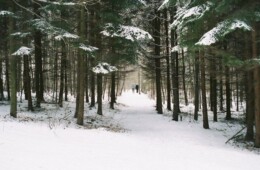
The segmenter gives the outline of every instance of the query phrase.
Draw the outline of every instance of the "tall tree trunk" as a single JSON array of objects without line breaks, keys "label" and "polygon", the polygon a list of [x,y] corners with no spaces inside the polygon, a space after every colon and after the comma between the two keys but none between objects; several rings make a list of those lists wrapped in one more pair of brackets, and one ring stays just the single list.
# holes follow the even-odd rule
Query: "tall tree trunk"
[{"label": "tall tree trunk", "polygon": [[[17,77],[17,56],[11,55],[14,50],[14,46],[15,46],[13,37],[11,37],[9,38],[10,60],[10,87],[11,97],[10,114],[11,116],[16,118],[17,116],[17,81],[16,83]],[[14,29],[15,22],[13,18],[10,17],[9,20],[9,33],[13,33]],[[13,11],[14,7],[12,2],[10,2],[10,11]]]},{"label": "tall tree trunk", "polygon": [[169,26],[168,15],[168,11],[166,8],[164,11],[164,21],[165,19],[164,23],[165,31],[166,41],[165,39],[166,43],[166,76],[167,92],[167,108],[170,112],[171,108],[171,87],[170,70],[170,53],[169,48],[170,50],[169,41]]},{"label": "tall tree trunk", "polygon": [[103,115],[102,110],[102,89],[103,91],[102,84],[102,76],[103,78],[102,74],[97,74],[97,103],[98,105],[97,114],[102,115]]},{"label": "tall tree trunk", "polygon": [[[35,30],[34,35],[35,53],[35,81],[36,99],[36,107],[40,107],[41,102],[43,99],[43,95],[41,91],[41,87],[42,69],[42,36],[41,31],[37,30]],[[34,3],[34,13],[38,15],[35,15],[35,18],[37,18],[39,14],[39,7],[40,7],[38,3]]]},{"label": "tall tree trunk", "polygon": [[64,85],[64,76],[65,72],[66,56],[66,45],[64,41],[61,41],[62,44],[60,45],[62,45],[61,50],[62,48],[62,52],[60,68],[60,85],[59,98],[59,102],[58,102],[60,107],[63,107],[63,101]]},{"label": "tall tree trunk", "polygon": [[110,104],[110,108],[113,109],[114,109],[114,104],[116,101],[116,74],[117,73],[113,72],[111,74],[111,86],[110,97],[111,95]]},{"label": "tall tree trunk", "polygon": [[[95,105],[95,76],[94,72],[90,72],[90,82],[91,94],[91,98],[90,107],[94,107]],[[94,66],[95,61],[94,60],[96,59],[92,58],[90,60],[91,67],[95,67]]]},{"label": "tall tree trunk", "polygon": [[226,120],[230,120],[231,118],[231,96],[230,81],[230,71],[228,66],[225,66],[225,78],[226,94]]},{"label": "tall tree trunk", "polygon": [[[173,85],[173,105],[174,103],[173,110],[173,120],[178,121],[178,117],[180,112],[179,97],[179,60],[178,53],[177,51],[172,53],[172,70],[173,78],[172,77]],[[177,44],[177,35],[175,31],[172,35],[172,40],[175,47]]]},{"label": "tall tree trunk", "polygon": [[195,105],[194,116],[194,120],[198,120],[199,103],[199,97],[200,91],[199,70],[200,70],[199,65],[200,65],[199,62],[199,52],[196,51],[195,54],[195,90],[194,88],[195,92],[194,105]]},{"label": "tall tree trunk", "polygon": [[185,102],[186,107],[188,104],[188,99],[186,87],[186,81],[185,78],[186,77],[185,73],[186,75],[185,70],[186,70],[185,67],[185,62],[184,51],[182,48],[182,73],[183,87],[184,96]]},{"label": "tall tree trunk", "polygon": [[[255,105],[254,97],[251,96],[254,96],[254,71],[252,70],[246,70],[244,74],[245,74],[244,82],[245,86],[246,96],[246,122],[247,130],[245,138],[245,140],[252,141],[254,140],[254,107],[255,109],[254,103]],[[248,60],[252,59],[252,57],[250,51],[251,51],[248,39],[248,35],[245,35],[245,49],[244,60]]]},{"label": "tall tree trunk", "polygon": [[64,74],[65,88],[65,101],[68,101],[68,62],[67,57],[64,62]]},{"label": "tall tree trunk", "polygon": [[30,76],[29,61],[29,57],[30,56],[26,55],[24,57],[24,80],[26,83],[24,85],[25,90],[26,88],[25,92],[27,97],[28,103],[28,110],[33,111],[32,97],[31,94],[31,80]]},{"label": "tall tree trunk", "polygon": [[2,54],[0,57],[0,101],[3,101],[4,99],[4,92],[3,81],[3,77],[2,79],[3,75],[2,76],[3,71],[2,62],[3,64]]},{"label": "tall tree trunk", "polygon": [[155,17],[153,21],[154,34],[153,36],[155,44],[154,50],[155,56],[155,63],[156,87],[156,109],[159,115],[163,113],[162,102],[162,94],[161,89],[162,91],[161,84],[161,66],[160,51],[160,47],[161,43],[160,38],[160,27],[161,23],[160,18],[160,11],[159,13],[156,9],[155,13]]},{"label": "tall tree trunk", "polygon": [[210,63],[211,67],[210,72],[212,73],[210,74],[211,80],[211,91],[210,89],[211,95],[211,108],[213,112],[213,121],[216,122],[217,122],[217,88],[216,71],[217,71],[216,68],[216,60],[214,55],[211,59]]},{"label": "tall tree trunk", "polygon": [[[5,64],[5,69],[6,85],[7,95],[7,99],[9,102],[11,98],[10,93],[10,79],[9,74],[10,76],[9,69],[9,60],[8,45],[9,43],[7,39],[5,40],[4,41],[4,48]],[[8,24],[6,16],[4,19],[4,25],[6,30],[8,30]]]},{"label": "tall tree trunk", "polygon": [[[85,64],[84,60],[84,56],[82,51],[80,51],[78,55],[78,61],[79,75],[76,77],[79,79],[78,84],[79,82],[78,88],[79,86],[78,106],[77,123],[77,124],[82,125],[83,125],[84,117],[84,92],[85,86],[84,88],[85,78],[84,80],[85,75],[85,71],[84,64]],[[81,7],[80,16],[80,34],[84,39],[85,29],[85,8],[83,7]]]},{"label": "tall tree trunk", "polygon": [[[94,28],[96,28],[96,21],[95,14],[94,10],[90,10],[89,21],[90,21],[90,25],[89,25],[91,30],[89,31],[90,33],[89,37],[90,41],[93,45],[96,45],[95,39],[95,35],[96,33]],[[95,80],[96,82],[95,73],[91,71],[90,72],[90,89],[91,93],[90,100],[90,107],[94,107],[95,105],[96,100],[95,97],[96,99],[95,88]],[[90,68],[96,67],[95,66],[95,58],[91,57],[90,60]]]},{"label": "tall tree trunk", "polygon": [[219,109],[220,111],[224,111],[223,102],[224,101],[223,96],[223,70],[222,72],[223,68],[222,59],[220,59],[219,68],[220,75],[219,86]]},{"label": "tall tree trunk", "polygon": [[205,129],[209,129],[208,117],[207,106],[206,88],[205,69],[205,59],[204,52],[200,51],[200,55],[201,71],[201,84],[202,100],[202,104],[203,120],[203,128]]},{"label": "tall tree trunk", "polygon": [[[258,65],[256,65],[254,69],[254,81],[255,105],[255,128],[256,132],[255,139],[255,147],[260,148],[260,66]],[[253,28],[252,35],[252,55],[253,59],[259,59],[257,52],[257,27],[256,23]]]},{"label": "tall tree trunk", "polygon": [[85,71],[85,85],[86,91],[85,89],[86,96],[85,97],[86,103],[89,103],[89,62],[88,64],[89,60],[87,56],[85,59],[85,66],[86,64]]}]

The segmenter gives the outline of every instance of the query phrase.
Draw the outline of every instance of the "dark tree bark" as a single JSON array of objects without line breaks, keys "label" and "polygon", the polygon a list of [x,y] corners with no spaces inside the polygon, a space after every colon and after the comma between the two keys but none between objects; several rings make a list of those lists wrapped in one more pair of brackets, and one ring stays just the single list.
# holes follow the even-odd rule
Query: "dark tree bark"
[{"label": "dark tree bark", "polygon": [[110,97],[111,95],[110,102],[110,108],[113,109],[114,109],[114,103],[116,103],[116,76],[115,72],[112,72],[111,75],[111,86]]},{"label": "dark tree bark", "polygon": [[202,100],[202,104],[203,120],[203,128],[205,129],[209,129],[208,117],[207,106],[206,88],[205,69],[205,59],[204,52],[200,52],[200,61],[201,67],[200,65],[201,69],[201,84]]},{"label": "dark tree bark", "polygon": [[211,59],[211,63],[210,61],[211,67],[211,71],[210,69],[211,75],[210,73],[211,81],[211,108],[213,112],[213,121],[215,122],[219,121],[217,119],[217,88],[216,71],[217,71],[216,68],[216,60],[214,55]]},{"label": "dark tree bark", "polygon": [[[34,35],[35,53],[35,81],[36,99],[36,107],[40,107],[40,104],[43,100],[43,79],[42,62],[42,36],[41,31],[37,30],[35,30]],[[34,3],[34,13],[38,15],[33,16],[36,18],[38,17],[39,13],[40,4],[38,3]]]},{"label": "dark tree bark", "polygon": [[86,96],[85,97],[86,103],[89,103],[89,62],[88,64],[89,60],[87,56],[85,59],[85,67],[86,65],[85,70],[85,90]]},{"label": "dark tree bark", "polygon": [[[10,76],[9,71],[9,61],[8,46],[8,42],[7,37],[4,41],[4,51],[5,65],[5,69],[6,85],[7,95],[7,99],[9,102],[11,98],[10,93],[10,79],[9,74]],[[3,21],[5,23],[3,24],[5,29],[8,30],[8,24],[6,16]],[[8,33],[7,31],[6,34]]]},{"label": "dark tree bark", "polygon": [[[94,10],[91,10],[90,13],[89,17],[90,23],[90,29],[91,29],[89,37],[90,38],[90,42],[94,45],[95,45],[95,35],[96,33],[94,29],[96,26],[96,21],[95,14]],[[90,88],[91,92],[90,101],[90,107],[94,107],[95,105],[96,100],[95,97],[96,99],[95,88],[95,81],[96,83],[95,73],[91,71],[89,77],[90,75]],[[95,58],[91,57],[90,60],[90,68],[96,67],[95,66]]]},{"label": "dark tree bark", "polygon": [[[256,65],[254,69],[254,81],[255,105],[255,128],[256,132],[255,137],[255,147],[260,148],[260,66],[258,65]],[[253,59],[260,59],[258,58],[257,41],[257,31],[259,27],[257,27],[257,24],[255,24],[252,31],[252,55]]]},{"label": "dark tree bark", "polygon": [[[15,118],[17,117],[17,81],[16,83],[17,77],[17,56],[11,55],[10,53],[10,90],[11,94],[10,111],[10,115]],[[13,33],[14,29],[15,23],[14,19],[11,16],[9,19],[9,33]],[[9,40],[9,47],[11,54],[14,50],[14,46],[15,46],[14,42],[14,38],[12,37],[10,37]],[[10,0],[9,9],[11,11],[15,10],[14,9],[13,3]]]},{"label": "dark tree bark", "polygon": [[168,15],[168,11],[169,10],[165,9],[163,15],[164,13],[164,18],[165,22],[164,20],[165,33],[166,39],[165,38],[166,46],[166,76],[167,92],[167,108],[170,112],[171,108],[171,84],[170,80],[171,82],[170,75],[170,54],[169,47],[170,49],[169,42],[169,26]]},{"label": "dark tree bark", "polygon": [[[247,129],[246,133],[245,140],[252,141],[254,140],[254,107],[255,109],[254,103],[255,105],[254,97],[251,96],[254,96],[254,71],[252,70],[246,70],[244,73],[244,80],[246,96],[246,123]],[[246,35],[245,38],[245,49],[244,60],[248,60],[252,59],[252,57],[250,51],[251,51],[248,39],[248,35]]]},{"label": "dark tree bark", "polygon": [[219,68],[220,75],[219,86],[219,109],[220,111],[224,111],[223,102],[224,101],[223,96],[223,79],[222,81],[223,74],[223,70],[222,72],[223,68],[222,62],[220,59]]},{"label": "dark tree bark", "polygon": [[31,80],[30,76],[29,61],[29,57],[30,56],[26,55],[24,57],[24,80],[26,83],[24,85],[24,89],[26,89],[25,92],[27,97],[28,103],[28,109],[29,111],[33,111],[33,109],[34,111],[32,102],[31,89]]},{"label": "dark tree bark", "polygon": [[102,84],[102,76],[103,78],[102,74],[97,74],[97,105],[98,103],[97,114],[99,115],[103,115],[102,110],[102,93],[103,89]]},{"label": "dark tree bark", "polygon": [[186,80],[185,79],[186,75],[184,74],[186,74],[185,69],[186,71],[185,64],[184,50],[182,48],[182,73],[183,87],[184,96],[185,102],[186,107],[188,104],[188,99],[186,87]]},{"label": "dark tree bark", "polygon": [[226,94],[226,120],[230,120],[231,118],[231,96],[230,81],[230,71],[228,66],[225,66],[225,78]]},{"label": "dark tree bark", "polygon": [[[82,51],[80,51],[78,55],[78,63],[79,73],[77,77],[79,85],[78,84],[79,91],[78,89],[79,94],[78,99],[78,105],[77,120],[77,124],[79,125],[83,125],[84,121],[84,91],[85,87],[84,85],[85,81],[84,77],[85,79],[84,56],[84,55]],[[85,28],[85,12],[84,7],[81,7],[80,16],[80,36],[81,34],[84,38]]]},{"label": "dark tree bark", "polygon": [[195,105],[194,116],[194,120],[198,120],[199,102],[200,86],[199,75],[199,69],[200,71],[199,64],[200,66],[199,61],[199,52],[195,52],[195,90],[194,88],[195,92],[194,105]]},{"label": "dark tree bark", "polygon": [[162,114],[163,113],[162,102],[162,94],[161,89],[162,91],[161,84],[161,66],[160,51],[160,47],[161,43],[160,38],[160,27],[161,23],[160,16],[160,11],[159,13],[156,9],[155,12],[155,16],[153,22],[153,36],[155,45],[154,45],[155,63],[155,72],[156,78],[155,76],[156,82],[156,109],[158,114]]},{"label": "dark tree bark", "polygon": [[65,72],[66,56],[66,45],[64,41],[61,41],[62,45],[61,43],[62,48],[61,46],[62,52],[61,60],[60,71],[60,85],[59,98],[59,102],[58,102],[60,107],[63,107],[63,102],[64,86],[64,79],[65,75],[64,77]]}]

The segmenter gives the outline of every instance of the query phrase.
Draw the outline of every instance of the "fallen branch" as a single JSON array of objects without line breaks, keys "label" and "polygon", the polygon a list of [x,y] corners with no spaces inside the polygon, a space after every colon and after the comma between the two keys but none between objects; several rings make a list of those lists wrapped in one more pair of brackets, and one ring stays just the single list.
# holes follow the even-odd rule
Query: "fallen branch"
[{"label": "fallen branch", "polygon": [[238,136],[242,136],[241,135],[237,135],[247,127],[244,127],[240,130],[234,135],[225,142],[226,144],[231,140],[238,137]]}]

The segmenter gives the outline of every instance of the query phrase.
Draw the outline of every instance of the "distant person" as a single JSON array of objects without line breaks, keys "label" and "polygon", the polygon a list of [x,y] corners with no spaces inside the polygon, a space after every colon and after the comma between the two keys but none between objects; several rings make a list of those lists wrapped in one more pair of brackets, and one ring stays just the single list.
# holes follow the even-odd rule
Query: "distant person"
[{"label": "distant person", "polygon": [[136,88],[134,84],[132,86],[132,91],[134,94],[135,88]]},{"label": "distant person", "polygon": [[139,86],[138,83],[135,87],[136,91],[137,94],[139,91]]}]

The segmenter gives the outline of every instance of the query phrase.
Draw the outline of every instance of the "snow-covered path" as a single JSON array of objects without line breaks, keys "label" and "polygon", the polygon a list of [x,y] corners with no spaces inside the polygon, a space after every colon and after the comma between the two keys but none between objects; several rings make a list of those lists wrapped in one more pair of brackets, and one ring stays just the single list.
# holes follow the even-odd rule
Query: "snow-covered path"
[{"label": "snow-covered path", "polygon": [[0,121],[0,170],[36,170],[40,169],[47,170],[73,170],[77,169],[96,170],[184,170],[196,169],[201,170],[207,169],[214,170],[231,170],[258,169],[259,165],[260,156],[250,152],[241,150],[225,144],[227,138],[223,136],[221,132],[210,130],[204,130],[201,124],[187,121],[177,122],[171,121],[170,117],[156,114],[154,110],[154,101],[150,100],[144,95],[135,94],[128,92],[118,98],[119,105],[126,105],[120,108],[121,112],[115,113],[115,118],[127,131],[123,133],[110,132],[103,129],[97,129],[89,130],[73,128],[69,128],[63,129],[58,127],[51,130],[45,124],[33,123],[19,123],[15,121]]}]

